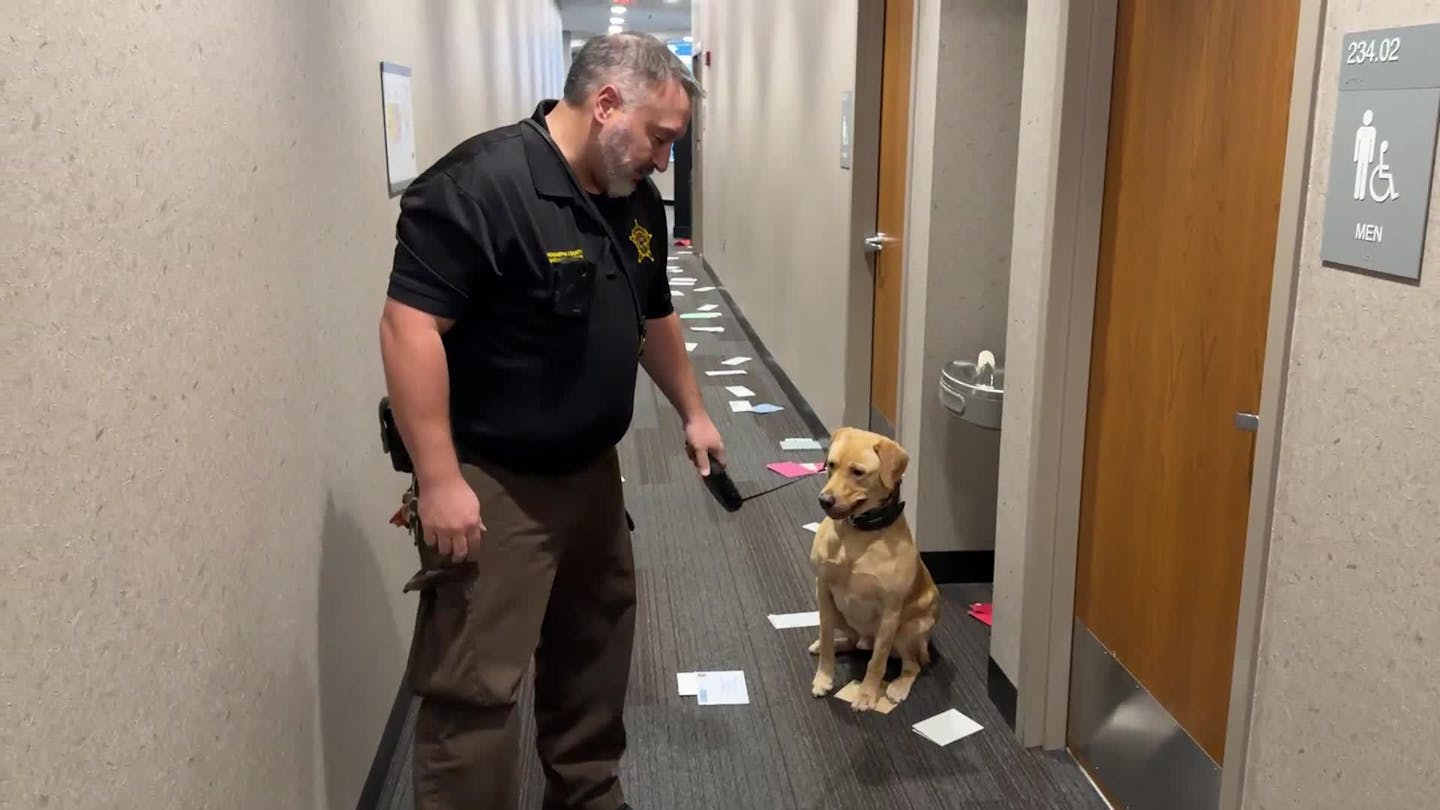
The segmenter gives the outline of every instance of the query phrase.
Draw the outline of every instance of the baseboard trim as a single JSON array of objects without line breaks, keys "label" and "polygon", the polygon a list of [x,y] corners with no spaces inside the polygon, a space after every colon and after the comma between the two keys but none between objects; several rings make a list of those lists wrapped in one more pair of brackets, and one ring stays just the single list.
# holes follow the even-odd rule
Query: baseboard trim
[{"label": "baseboard trim", "polygon": [[794,406],[814,438],[828,441],[831,431],[824,424],[784,370],[776,360],[746,317],[729,290],[723,286],[723,281],[708,260],[701,256],[701,261],[705,269],[719,284],[721,294],[742,330],[784,393]]},{"label": "baseboard trim", "polygon": [[357,805],[357,810],[378,810],[387,777],[396,753],[413,699],[413,694],[409,688],[407,679],[402,679],[372,762]]},{"label": "baseboard trim", "polygon": [[1002,717],[1012,730],[1017,729],[1017,718],[1018,690],[992,656],[988,659],[987,676],[987,693],[991,702],[999,711]]},{"label": "baseboard trim", "polygon": [[992,583],[994,578],[994,561],[995,555],[993,550],[952,550],[948,551],[922,551],[922,559],[937,584],[957,584]]}]

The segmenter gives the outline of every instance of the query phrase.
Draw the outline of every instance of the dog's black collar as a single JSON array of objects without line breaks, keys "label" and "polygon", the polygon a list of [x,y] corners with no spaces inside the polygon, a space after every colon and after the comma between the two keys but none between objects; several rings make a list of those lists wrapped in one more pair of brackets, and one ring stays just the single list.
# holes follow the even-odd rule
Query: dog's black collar
[{"label": "dog's black collar", "polygon": [[900,488],[897,482],[895,489],[882,505],[874,509],[850,517],[847,522],[856,529],[863,531],[876,531],[889,527],[899,520],[903,513],[905,504],[900,498]]}]

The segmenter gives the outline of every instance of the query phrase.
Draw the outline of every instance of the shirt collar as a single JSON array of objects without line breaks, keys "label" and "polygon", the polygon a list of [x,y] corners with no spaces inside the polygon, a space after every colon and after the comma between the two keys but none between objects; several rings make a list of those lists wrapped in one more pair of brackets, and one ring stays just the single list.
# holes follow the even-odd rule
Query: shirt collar
[{"label": "shirt collar", "polygon": [[[522,126],[527,159],[531,175],[537,192],[546,197],[573,199],[577,194],[569,174],[569,168],[559,150],[548,137],[543,137],[528,128]],[[557,104],[558,100],[546,99],[539,104],[530,118],[548,133],[546,117]]]}]

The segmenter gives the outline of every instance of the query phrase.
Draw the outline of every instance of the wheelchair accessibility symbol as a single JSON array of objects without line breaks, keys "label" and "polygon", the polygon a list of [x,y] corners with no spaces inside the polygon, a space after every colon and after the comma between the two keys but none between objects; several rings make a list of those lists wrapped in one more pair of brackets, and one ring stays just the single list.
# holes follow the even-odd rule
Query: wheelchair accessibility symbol
[{"label": "wheelchair accessibility symbol", "polygon": [[[1374,123],[1374,110],[1366,109],[1363,114],[1361,124],[1356,133],[1352,159],[1356,165],[1356,170],[1353,197],[1356,201],[1372,200],[1381,204],[1399,197],[1386,155],[1389,148],[1389,140],[1380,140],[1377,147],[1378,130]],[[1377,192],[1377,182],[1384,189],[1383,193]]]}]

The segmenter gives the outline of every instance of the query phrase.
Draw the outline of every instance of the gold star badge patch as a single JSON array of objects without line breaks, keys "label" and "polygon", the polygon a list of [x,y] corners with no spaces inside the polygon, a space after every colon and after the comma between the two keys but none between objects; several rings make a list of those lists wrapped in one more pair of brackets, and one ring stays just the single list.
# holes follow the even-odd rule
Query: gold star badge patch
[{"label": "gold star badge patch", "polygon": [[636,220],[629,236],[630,240],[637,250],[637,262],[654,261],[652,249],[652,234]]}]

